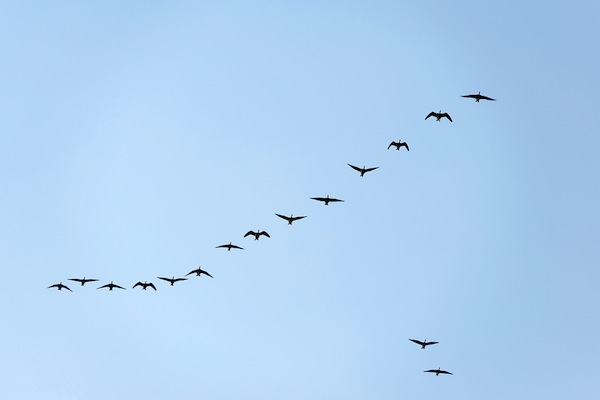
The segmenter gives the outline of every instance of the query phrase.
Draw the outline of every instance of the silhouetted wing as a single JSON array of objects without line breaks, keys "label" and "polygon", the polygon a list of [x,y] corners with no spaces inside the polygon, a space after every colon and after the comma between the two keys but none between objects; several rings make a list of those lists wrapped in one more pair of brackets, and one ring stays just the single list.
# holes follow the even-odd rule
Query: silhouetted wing
[{"label": "silhouetted wing", "polygon": [[125,288],[115,284],[113,284],[113,288],[119,288],[125,290],[126,290]]},{"label": "silhouetted wing", "polygon": [[442,117],[446,117],[448,119],[452,122],[452,119],[448,113],[444,113],[443,112]]},{"label": "silhouetted wing", "polygon": [[187,274],[184,276],[188,276],[192,274],[196,274],[200,273],[198,272],[202,270],[199,269],[195,269],[197,270],[193,270],[191,271]]},{"label": "silhouetted wing", "polygon": [[138,286],[144,286],[144,284],[139,281],[132,287],[134,288]]},{"label": "silhouetted wing", "polygon": [[148,283],[147,286],[152,287],[155,291],[157,290],[154,284],[152,283]]},{"label": "silhouetted wing", "polygon": [[434,341],[430,342],[427,342],[424,344],[429,345],[437,344],[440,342]]},{"label": "silhouetted wing", "polygon": [[107,285],[103,285],[97,288],[98,289],[110,287],[110,284],[105,284]]},{"label": "silhouetted wing", "polygon": [[235,245],[229,245],[229,247],[237,249],[243,249],[242,247]]},{"label": "silhouetted wing", "polygon": [[202,270],[201,273],[202,273],[212,278],[214,277],[209,273],[206,271]]},{"label": "silhouetted wing", "polygon": [[393,141],[389,144],[387,149],[388,149],[392,146],[398,146],[398,143],[397,143]]},{"label": "silhouetted wing", "polygon": [[361,172],[362,170],[362,169],[356,166],[350,164],[346,164],[348,165],[355,170]]},{"label": "silhouetted wing", "polygon": [[408,150],[406,151],[409,151],[409,147],[407,143],[405,142],[401,144],[400,143],[400,147],[404,147]]},{"label": "silhouetted wing", "polygon": [[334,198],[329,198],[328,200],[331,202],[343,202],[345,201],[340,199]]},{"label": "silhouetted wing", "polygon": [[368,172],[378,169],[380,167],[370,167],[372,168],[368,168],[364,170],[365,173]]},{"label": "silhouetted wing", "polygon": [[478,95],[472,94],[468,95],[463,95],[460,97],[468,98],[472,98],[477,99]]},{"label": "silhouetted wing", "polygon": [[262,231],[258,234],[261,235],[263,235],[269,238],[270,238],[270,236],[266,231]]},{"label": "silhouetted wing", "polygon": [[301,219],[306,218],[306,216],[298,216],[290,218],[293,220],[291,221],[295,221]]},{"label": "silhouetted wing", "polygon": [[435,370],[431,369],[429,370],[425,370],[424,372],[434,373],[438,373],[438,370]]},{"label": "silhouetted wing", "polygon": [[159,279],[169,282],[173,281],[172,280],[171,278],[161,277],[156,277]]},{"label": "silhouetted wing", "polygon": [[321,197],[311,197],[311,199],[319,201],[332,201],[332,199],[329,199]]},{"label": "silhouetted wing", "polygon": [[83,279],[75,278],[70,278],[67,280],[75,281],[80,283],[85,282],[89,281],[87,280],[84,281]]},{"label": "silhouetted wing", "polygon": [[243,236],[246,237],[250,235],[254,235],[256,234],[255,232],[251,230],[252,231],[249,231]]},{"label": "silhouetted wing", "polygon": [[444,370],[439,370],[439,372],[437,373],[444,374],[448,374],[453,375],[452,373]]},{"label": "silhouetted wing", "polygon": [[422,346],[424,345],[424,343],[418,340],[412,339],[408,339],[411,341]]},{"label": "silhouetted wing", "polygon": [[480,98],[486,100],[492,101],[496,101],[496,100],[487,96],[481,95],[480,94]]},{"label": "silhouetted wing", "polygon": [[435,116],[436,114],[436,113],[432,111],[433,112],[431,112],[426,116],[425,120],[432,116]]},{"label": "silhouetted wing", "polygon": [[228,248],[231,246],[228,244],[224,244],[226,245],[221,245],[215,247],[217,248]]},{"label": "silhouetted wing", "polygon": [[290,221],[290,219],[293,220],[296,218],[292,218],[279,214],[275,213],[275,215],[279,217],[288,221]]},{"label": "silhouetted wing", "polygon": [[70,291],[72,291],[70,288],[65,285],[62,285],[62,287]]}]

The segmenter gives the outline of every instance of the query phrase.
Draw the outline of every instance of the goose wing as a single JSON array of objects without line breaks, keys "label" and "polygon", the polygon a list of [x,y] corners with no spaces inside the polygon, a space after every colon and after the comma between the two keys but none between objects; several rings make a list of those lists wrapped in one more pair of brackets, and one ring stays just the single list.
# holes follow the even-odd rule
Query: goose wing
[{"label": "goose wing", "polygon": [[90,280],[86,280],[78,278],[70,278],[67,280],[75,281],[81,283],[83,282],[84,283]]},{"label": "goose wing", "polygon": [[477,99],[478,97],[478,95],[474,94],[470,94],[468,95],[463,95],[460,97],[467,98],[472,98]]},{"label": "goose wing", "polygon": [[147,285],[148,287],[152,287],[155,291],[157,290],[154,284],[152,283],[148,283]]},{"label": "goose wing", "polygon": [[340,199],[334,198],[329,198],[328,200],[331,202],[343,202],[345,201]]},{"label": "goose wing", "polygon": [[388,148],[386,149],[388,149],[392,146],[399,146],[400,144],[396,142],[392,141],[388,146]]},{"label": "goose wing", "polygon": [[293,220],[291,221],[293,221],[301,219],[306,218],[306,216],[298,216],[290,218]]},{"label": "goose wing", "polygon": [[113,288],[119,288],[125,290],[126,290],[125,288],[120,286],[116,284],[112,284]]},{"label": "goose wing", "polygon": [[157,277],[157,278],[168,282],[175,281],[174,279],[163,277]]},{"label": "goose wing", "polygon": [[174,282],[187,280],[187,278],[176,278],[174,279],[169,279],[169,281],[173,281]]},{"label": "goose wing", "polygon": [[68,287],[66,285],[62,285],[63,288],[68,290],[72,292],[72,290]]},{"label": "goose wing", "polygon": [[138,281],[132,288],[134,288],[138,286],[142,286],[143,288],[144,284],[142,282]]},{"label": "goose wing", "polygon": [[264,231],[259,232],[259,235],[263,235],[269,238],[270,238],[270,234],[269,236],[268,232]]},{"label": "goose wing", "polygon": [[251,230],[247,232],[244,236],[245,237],[249,236],[250,235],[256,235],[257,233]]},{"label": "goose wing", "polygon": [[238,249],[243,249],[242,247],[235,245],[231,244],[227,246],[233,248]]},{"label": "goose wing", "polygon": [[425,345],[432,345],[440,343],[436,341],[431,341],[429,342],[425,342]]},{"label": "goose wing", "polygon": [[214,277],[209,273],[207,271],[201,270],[201,274],[204,274],[212,278]]},{"label": "goose wing", "polygon": [[408,339],[411,341],[422,346],[424,345],[424,341],[423,343],[422,341],[413,339]]},{"label": "goose wing", "polygon": [[491,101],[496,101],[496,100],[487,96],[481,95],[480,94],[480,99]]},{"label": "goose wing", "polygon": [[288,221],[289,222],[290,220],[294,220],[296,218],[294,217],[289,217],[279,214],[275,213],[275,215],[283,219]]},{"label": "goose wing", "polygon": [[103,285],[97,288],[98,289],[105,288],[109,287],[110,289],[111,284],[107,284]]},{"label": "goose wing", "polygon": [[407,143],[405,142],[404,142],[400,144],[400,147],[404,147],[408,150],[406,151],[409,151],[409,147]]},{"label": "goose wing", "polygon": [[362,169],[356,166],[350,164],[346,164],[355,170],[361,172],[362,170]]},{"label": "goose wing", "polygon": [[365,174],[367,172],[369,172],[377,169],[380,167],[370,167],[372,168],[368,168],[364,169]]},{"label": "goose wing", "polygon": [[452,373],[444,370],[438,370],[438,373],[442,374],[446,374],[453,375]]},{"label": "goose wing", "polygon": [[186,274],[185,276],[188,276],[192,274],[198,274],[202,271],[199,267],[198,269],[193,270]]},{"label": "goose wing", "polygon": [[432,111],[432,112],[429,113],[425,118],[425,120],[432,116],[436,116],[436,113]]},{"label": "goose wing", "polygon": [[318,201],[332,201],[332,199],[328,199],[323,197],[311,197],[311,199]]},{"label": "goose wing", "polygon": [[443,112],[442,117],[445,117],[452,122],[452,119],[448,113],[444,113]]}]

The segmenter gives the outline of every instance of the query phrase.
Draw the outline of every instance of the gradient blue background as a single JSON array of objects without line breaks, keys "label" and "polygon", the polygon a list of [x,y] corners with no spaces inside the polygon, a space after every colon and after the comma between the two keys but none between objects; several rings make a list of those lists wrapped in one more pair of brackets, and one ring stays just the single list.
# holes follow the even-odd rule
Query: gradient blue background
[{"label": "gradient blue background", "polygon": [[[598,50],[598,2],[356,1],[92,2],[6,2],[0,6],[0,124],[0,251],[2,266],[0,353],[0,397],[8,399],[101,399],[110,398],[175,399],[600,399],[599,249],[599,133],[597,120],[600,60]],[[155,276],[182,276],[199,265],[215,277],[194,278],[172,287]],[[347,200],[327,207],[308,198],[328,194]],[[499,101],[477,103],[459,96],[480,91]],[[250,229],[265,229],[273,236],[256,241],[241,236]],[[449,112],[455,122],[423,120],[430,111]],[[381,167],[362,178],[345,163]],[[407,140],[411,152],[386,150],[391,140]],[[273,213],[308,216],[289,227]],[[158,292],[130,289],[138,280],[155,282]],[[83,288],[66,279],[85,276],[101,280]],[[129,290],[108,292],[95,288],[112,280]],[[424,351],[407,338],[440,341]],[[455,375],[434,377],[421,371],[441,367]],[[229,252],[214,247],[232,241],[246,250]],[[45,289],[60,281],[69,285],[74,293]]]}]

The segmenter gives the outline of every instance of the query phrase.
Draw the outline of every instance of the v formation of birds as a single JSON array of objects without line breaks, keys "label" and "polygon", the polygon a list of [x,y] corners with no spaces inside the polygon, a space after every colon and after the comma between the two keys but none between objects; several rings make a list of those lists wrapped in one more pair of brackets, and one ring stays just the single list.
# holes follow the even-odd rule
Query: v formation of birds
[{"label": "v formation of birds", "polygon": [[[213,278],[211,274],[199,267],[189,272],[183,277],[158,277],[156,278],[166,282],[173,287],[175,283],[187,280],[187,276],[192,275],[199,277],[203,275]],[[424,118],[426,120],[431,117],[435,117],[437,122],[444,118],[451,122],[454,122],[449,114],[440,110],[439,112],[432,111]],[[378,169],[379,167],[356,166],[348,163],[347,165],[354,170],[359,172],[361,178],[367,173]],[[262,230],[250,230],[242,236],[244,237],[253,236],[255,240],[259,240],[262,235],[270,239],[269,232]],[[344,200],[332,197],[327,195],[324,197],[311,197],[310,199],[324,203],[326,206],[330,203],[344,202]],[[461,97],[475,99],[475,102],[480,102],[480,100],[495,101],[493,98],[483,95],[479,92],[476,94],[461,95]],[[276,216],[287,221],[289,225],[296,221],[307,217],[305,216],[294,216],[293,214],[289,216],[275,213]],[[131,288],[139,287],[143,290],[150,288],[156,291],[156,287],[152,282],[144,281],[145,282],[138,281]],[[394,146],[398,152],[402,146],[409,152],[409,144],[400,140],[397,142],[393,141],[388,145],[387,150]],[[107,289],[112,292],[115,288],[117,289],[126,290],[126,288],[112,282],[100,286],[96,289]],[[98,279],[88,278],[69,278],[68,280],[79,283],[82,287],[87,283],[99,281]],[[224,248],[228,251],[235,250],[245,250],[240,246],[230,243],[216,246],[216,248]],[[451,372],[438,368],[423,371],[437,376],[441,374],[453,375]],[[436,341],[427,342],[414,339],[408,339],[419,345],[424,349],[428,346],[440,343]],[[59,292],[63,289],[73,292],[70,288],[61,282],[48,286],[48,288],[56,288]]]}]

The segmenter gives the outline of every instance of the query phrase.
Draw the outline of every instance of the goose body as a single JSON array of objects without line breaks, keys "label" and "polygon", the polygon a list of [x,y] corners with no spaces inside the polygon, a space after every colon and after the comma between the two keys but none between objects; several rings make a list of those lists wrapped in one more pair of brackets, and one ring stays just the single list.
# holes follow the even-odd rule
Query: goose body
[{"label": "goose body", "polygon": [[425,119],[426,120],[430,117],[432,116],[436,118],[436,121],[440,121],[440,119],[444,117],[448,119],[451,123],[452,121],[452,119],[448,113],[443,113],[442,114],[441,109],[439,113],[433,112],[433,111],[429,113]]},{"label": "goose body", "polygon": [[409,151],[409,147],[407,143],[400,140],[397,142],[393,141],[388,145],[388,149],[393,146],[397,147],[396,148],[396,150],[400,150],[401,147],[405,147],[407,151]]},{"label": "goose body", "polygon": [[60,283],[51,285],[47,288],[57,288],[60,292],[63,288],[72,292],[72,290],[61,282]]},{"label": "goose body", "polygon": [[187,278],[177,278],[171,277],[173,278],[161,277],[156,277],[159,279],[166,281],[170,283],[170,286],[173,286],[175,282],[187,280]]},{"label": "goose body", "polygon": [[466,98],[471,98],[475,99],[475,102],[480,102],[480,100],[496,101],[496,100],[487,96],[481,95],[479,91],[478,94],[472,94],[460,96]]},{"label": "goose body", "polygon": [[345,201],[340,199],[334,198],[330,198],[328,194],[326,197],[311,197],[311,199],[318,201],[325,202],[323,203],[327,206],[329,203],[330,202],[343,202]]},{"label": "goose body", "polygon": [[196,269],[191,271],[187,274],[185,275],[187,276],[192,274],[196,274],[196,276],[200,276],[203,274],[204,274],[212,278],[214,278],[208,272],[204,270],[199,267]]},{"label": "goose body", "polygon": [[287,221],[288,221],[288,225],[292,225],[293,222],[300,219],[306,218],[306,216],[298,216],[294,217],[292,213],[289,217],[287,216],[275,213],[275,215]]},{"label": "goose body", "polygon": [[81,283],[81,286],[85,286],[83,285],[88,282],[98,281],[98,279],[86,279],[85,277],[81,279],[77,278],[69,278],[69,280],[74,281]]},{"label": "goose body", "polygon": [[117,288],[121,289],[126,290],[126,289],[118,285],[113,283],[113,281],[112,280],[109,284],[103,285],[97,288],[98,289],[105,288],[109,288],[109,291],[111,291],[114,289],[112,288]]},{"label": "goose body", "polygon": [[234,245],[230,242],[229,244],[225,244],[217,246],[215,247],[218,248],[227,248],[228,252],[229,251],[233,248],[234,249],[238,249],[243,250],[243,248],[239,246],[235,245]]},{"label": "goose body", "polygon": [[262,234],[263,235],[267,237],[270,238],[270,235],[265,231],[254,231],[250,230],[243,236],[246,237],[250,235],[251,235],[255,237],[255,240],[259,240],[259,238]]},{"label": "goose body", "polygon": [[147,289],[147,287],[151,287],[152,288],[156,291],[157,290],[154,284],[152,283],[147,283],[146,280],[143,284],[141,281],[139,281],[132,287],[134,288],[138,286],[141,286],[143,291]]},{"label": "goose body", "polygon": [[350,164],[346,164],[355,170],[359,172],[360,172],[360,176],[363,177],[366,172],[369,172],[377,169],[380,167],[373,167],[367,168],[364,166],[361,168],[358,167]]},{"label": "goose body", "polygon": [[420,347],[425,350],[426,346],[435,344],[440,343],[435,341],[427,342],[426,340],[422,341],[417,340],[413,339],[408,339],[411,341],[422,346]]}]

